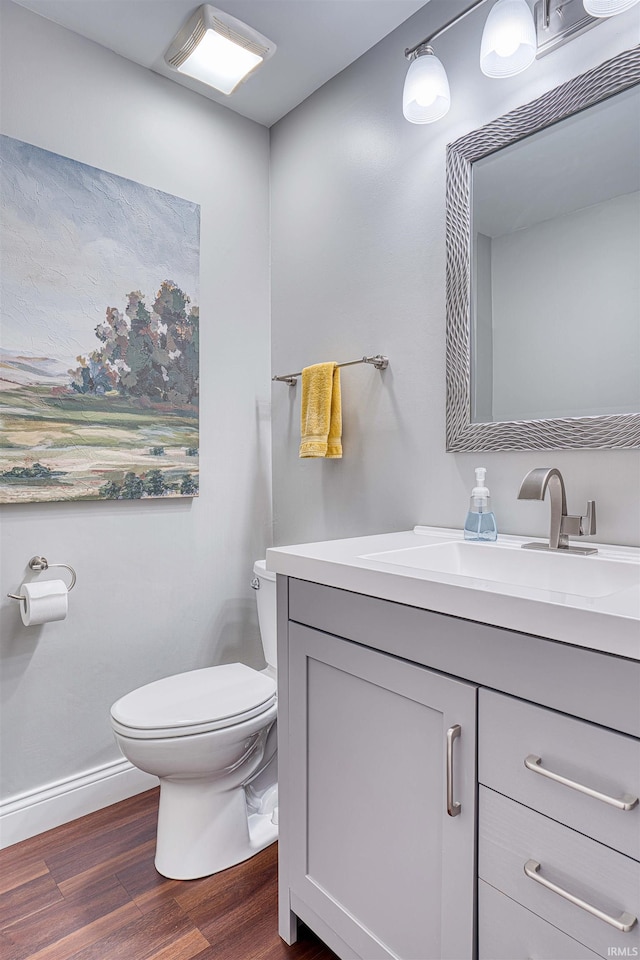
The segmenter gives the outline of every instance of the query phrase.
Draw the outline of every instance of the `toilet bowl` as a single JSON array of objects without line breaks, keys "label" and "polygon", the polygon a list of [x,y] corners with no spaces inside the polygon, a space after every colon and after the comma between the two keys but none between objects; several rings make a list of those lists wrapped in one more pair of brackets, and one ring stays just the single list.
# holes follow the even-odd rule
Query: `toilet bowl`
[{"label": "toilet bowl", "polygon": [[111,724],[121,752],[134,766],[160,778],[160,794],[155,863],[158,872],[171,879],[187,880],[210,875],[251,857],[277,839],[277,816],[275,574],[266,571],[264,560],[253,565],[261,635],[268,668],[260,672],[238,662],[191,671],[157,680],[121,697],[111,708]]}]

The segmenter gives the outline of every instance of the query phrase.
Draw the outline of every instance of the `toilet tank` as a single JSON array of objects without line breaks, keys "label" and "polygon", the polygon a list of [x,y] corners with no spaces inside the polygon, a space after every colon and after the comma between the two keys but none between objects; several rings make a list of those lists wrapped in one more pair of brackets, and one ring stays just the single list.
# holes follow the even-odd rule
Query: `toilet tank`
[{"label": "toilet tank", "polygon": [[259,584],[256,594],[259,624],[265,659],[268,665],[275,671],[277,664],[276,619],[276,574],[266,569],[266,564],[264,560],[259,560],[255,562],[253,570]]}]

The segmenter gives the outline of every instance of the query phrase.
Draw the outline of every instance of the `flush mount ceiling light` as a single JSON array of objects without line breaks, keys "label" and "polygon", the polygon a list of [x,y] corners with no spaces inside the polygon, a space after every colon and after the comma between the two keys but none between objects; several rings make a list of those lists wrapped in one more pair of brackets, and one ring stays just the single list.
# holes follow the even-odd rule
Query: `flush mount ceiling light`
[{"label": "flush mount ceiling light", "polygon": [[[601,22],[603,18],[624,12],[637,4],[640,0],[538,0],[535,6],[535,21],[528,0],[495,0],[486,21],[481,41],[480,68],[486,76],[498,78],[511,77],[525,70],[533,61]],[[403,93],[403,112],[406,119],[417,124],[434,122],[446,114],[450,105],[450,93],[445,68],[434,52],[431,43],[454,25],[466,17],[488,0],[475,0],[466,9],[413,47],[405,49],[405,56],[410,62]]]},{"label": "flush mount ceiling light", "polygon": [[194,78],[228,95],[276,51],[276,45],[261,34],[241,21],[210,5],[204,4],[192,15],[174,39],[165,55],[165,62],[173,69],[183,74]]}]

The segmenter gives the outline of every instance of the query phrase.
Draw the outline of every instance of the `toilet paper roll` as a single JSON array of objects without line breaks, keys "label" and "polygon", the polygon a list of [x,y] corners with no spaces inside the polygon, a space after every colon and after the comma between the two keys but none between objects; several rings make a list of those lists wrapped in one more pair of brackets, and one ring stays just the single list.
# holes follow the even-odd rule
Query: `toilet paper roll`
[{"label": "toilet paper roll", "polygon": [[21,616],[24,625],[36,625],[65,619],[68,611],[68,592],[66,584],[61,580],[49,580],[21,584],[20,594],[25,598],[21,602]]}]

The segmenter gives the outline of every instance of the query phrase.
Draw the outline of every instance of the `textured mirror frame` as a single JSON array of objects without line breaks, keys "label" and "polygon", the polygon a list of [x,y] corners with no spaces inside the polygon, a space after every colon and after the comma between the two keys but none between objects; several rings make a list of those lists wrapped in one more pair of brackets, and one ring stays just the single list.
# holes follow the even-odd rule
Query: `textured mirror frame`
[{"label": "textured mirror frame", "polygon": [[446,345],[446,446],[448,451],[519,450],[585,448],[619,449],[640,447],[640,413],[533,420],[471,423],[471,179],[473,162],[599,102],[640,83],[640,45],[623,53],[448,145],[447,150],[446,223],[446,287],[447,309]]}]

